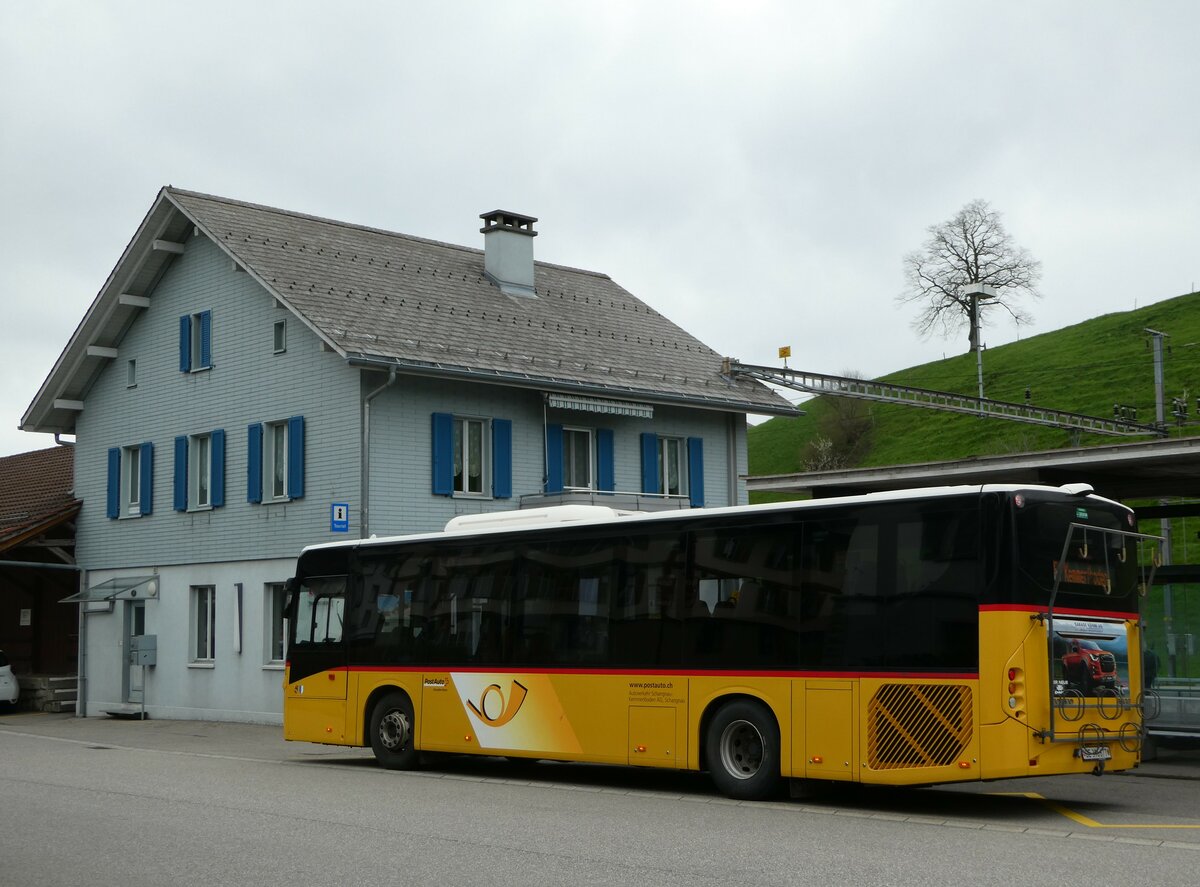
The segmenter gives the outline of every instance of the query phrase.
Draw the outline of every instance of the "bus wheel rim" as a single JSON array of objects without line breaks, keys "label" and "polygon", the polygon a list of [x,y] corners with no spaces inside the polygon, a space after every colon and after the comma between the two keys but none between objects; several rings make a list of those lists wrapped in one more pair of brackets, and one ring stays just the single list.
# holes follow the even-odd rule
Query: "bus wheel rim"
[{"label": "bus wheel rim", "polygon": [[408,743],[409,731],[409,725],[407,717],[402,711],[394,710],[387,713],[380,722],[379,735],[382,745],[389,750],[393,750],[404,747]]},{"label": "bus wheel rim", "polygon": [[738,779],[750,779],[756,775],[763,762],[764,741],[760,731],[753,723],[745,720],[736,720],[727,725],[720,737],[720,760],[726,772]]}]

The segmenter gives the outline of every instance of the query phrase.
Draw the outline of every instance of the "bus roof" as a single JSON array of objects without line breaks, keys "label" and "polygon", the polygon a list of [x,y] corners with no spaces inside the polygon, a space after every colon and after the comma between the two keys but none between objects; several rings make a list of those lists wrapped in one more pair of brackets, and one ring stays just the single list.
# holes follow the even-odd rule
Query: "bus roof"
[{"label": "bus roof", "polygon": [[567,525],[582,526],[631,521],[643,523],[677,520],[695,520],[726,515],[764,514],[858,503],[877,503],[939,497],[978,495],[989,492],[1013,493],[1017,491],[1050,493],[1072,498],[1086,498],[1129,510],[1127,506],[1094,494],[1087,484],[1072,484],[1061,487],[1026,484],[986,484],[927,487],[825,498],[760,504],[651,512],[629,511],[604,506],[576,504],[463,515],[451,519],[442,531],[343,540],[306,546],[302,552],[383,544],[490,535],[508,532],[521,532]]}]

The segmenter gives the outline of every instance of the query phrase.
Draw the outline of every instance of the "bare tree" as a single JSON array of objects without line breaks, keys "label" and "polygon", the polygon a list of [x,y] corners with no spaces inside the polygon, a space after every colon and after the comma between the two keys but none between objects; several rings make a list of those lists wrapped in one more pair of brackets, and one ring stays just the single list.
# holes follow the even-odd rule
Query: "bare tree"
[{"label": "bare tree", "polygon": [[[1041,265],[1025,249],[1015,245],[1001,223],[1000,216],[985,200],[977,199],[967,204],[951,219],[928,228],[929,237],[922,250],[909,253],[903,259],[906,288],[896,301],[916,304],[921,308],[911,326],[924,337],[936,333],[947,336],[964,327],[968,327],[969,349],[974,351],[979,335],[979,323],[984,312],[994,307],[1002,308],[1019,324],[1030,323],[1033,317],[1018,304],[1021,297],[1041,298],[1036,286],[1041,275]],[[986,284],[996,291],[996,298],[978,303],[978,315],[973,311],[972,298],[963,294],[964,287],[974,283]]]}]

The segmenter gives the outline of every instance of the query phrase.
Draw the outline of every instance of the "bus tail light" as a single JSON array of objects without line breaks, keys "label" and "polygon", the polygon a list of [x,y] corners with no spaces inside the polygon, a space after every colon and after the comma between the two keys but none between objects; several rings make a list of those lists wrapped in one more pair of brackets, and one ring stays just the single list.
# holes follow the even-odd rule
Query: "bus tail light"
[{"label": "bus tail light", "polygon": [[1019,667],[1009,667],[1007,671],[1007,707],[1010,714],[1018,718],[1024,716],[1026,707],[1025,684],[1025,678],[1023,669]]}]

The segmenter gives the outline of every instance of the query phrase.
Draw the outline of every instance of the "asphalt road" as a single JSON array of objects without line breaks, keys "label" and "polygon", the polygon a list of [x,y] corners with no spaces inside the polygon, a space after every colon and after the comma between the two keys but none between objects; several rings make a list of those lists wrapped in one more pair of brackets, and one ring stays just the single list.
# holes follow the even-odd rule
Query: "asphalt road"
[{"label": "asphalt road", "polygon": [[1146,767],[1142,775],[1052,778],[933,789],[852,789],[799,800],[749,804],[726,801],[701,775],[547,763],[521,767],[498,759],[440,759],[411,774],[381,771],[366,752],[283,742],[278,728],[171,721],[120,721],[23,714],[0,717],[0,886],[19,885],[413,885],[834,885],[1069,884],[1196,885],[1200,858],[1200,763]]}]

